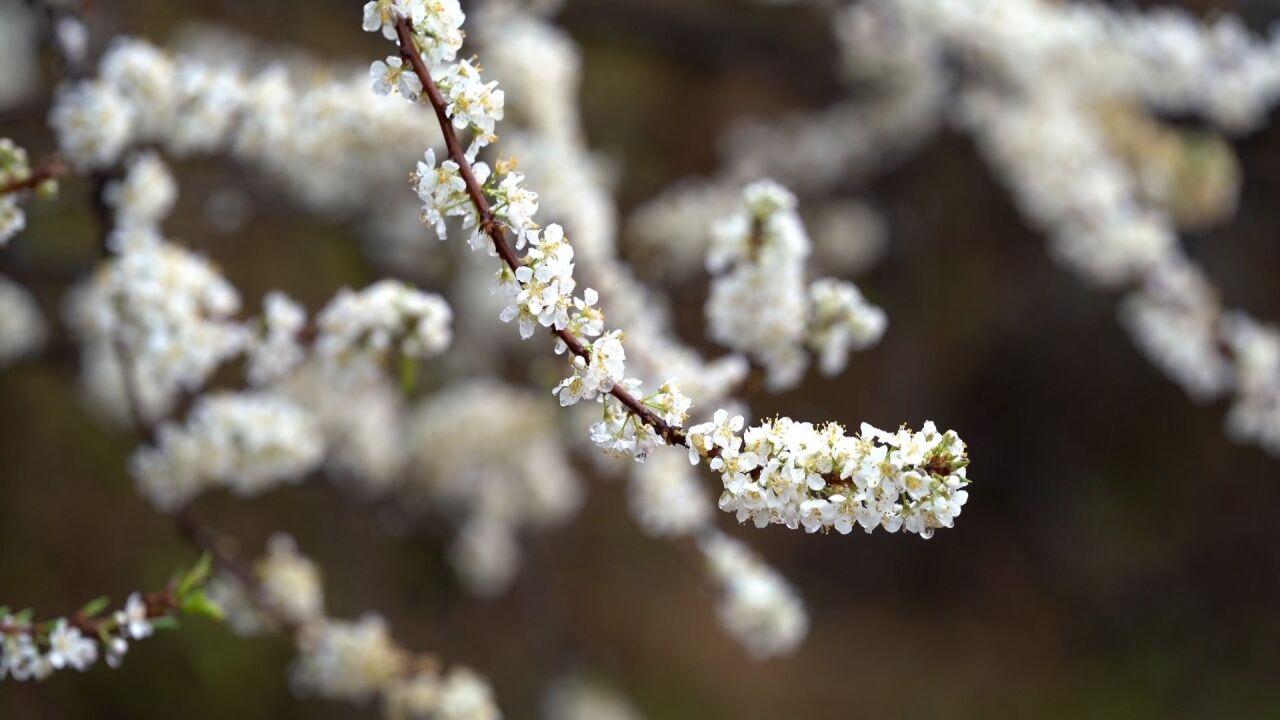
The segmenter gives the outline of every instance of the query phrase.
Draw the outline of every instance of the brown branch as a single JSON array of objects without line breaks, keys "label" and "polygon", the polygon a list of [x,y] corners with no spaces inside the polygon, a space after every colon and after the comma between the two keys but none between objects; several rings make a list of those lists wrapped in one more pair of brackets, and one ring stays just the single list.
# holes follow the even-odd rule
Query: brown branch
[{"label": "brown branch", "polygon": [[[444,138],[449,157],[457,164],[468,194],[479,216],[479,225],[490,238],[498,255],[513,272],[524,264],[508,242],[502,224],[497,221],[463,151],[455,129],[447,113],[447,103],[433,79],[414,41],[411,23],[407,18],[400,18],[395,22],[402,58],[409,63],[418,77],[434,110]],[[683,431],[669,425],[622,387],[616,384],[609,392],[670,445],[688,445]],[[567,330],[553,330],[552,334],[560,339],[574,355],[587,358],[588,352],[582,340]]]}]

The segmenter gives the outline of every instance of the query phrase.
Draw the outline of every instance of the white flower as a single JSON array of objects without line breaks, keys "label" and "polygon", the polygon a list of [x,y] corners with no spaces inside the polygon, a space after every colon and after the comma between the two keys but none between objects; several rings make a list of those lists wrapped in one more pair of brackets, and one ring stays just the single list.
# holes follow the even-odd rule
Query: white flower
[{"label": "white flower", "polygon": [[151,635],[153,631],[148,615],[148,609],[140,594],[134,593],[129,596],[123,610],[116,614],[115,621],[121,628],[122,633],[129,638],[142,639]]},{"label": "white flower", "polygon": [[296,624],[302,624],[323,617],[324,597],[319,568],[315,563],[299,552],[296,542],[290,536],[278,533],[269,538],[267,555],[256,563],[254,569],[260,581],[262,599],[271,609]]},{"label": "white flower", "polygon": [[379,615],[369,614],[354,622],[327,620],[307,626],[298,639],[298,657],[292,667],[291,683],[296,691],[302,694],[313,694],[331,698],[363,701],[387,686],[402,670],[407,659],[391,640],[385,621]]},{"label": "white flower", "polygon": [[[453,160],[446,160],[437,167],[434,149],[427,149],[423,162],[419,162],[413,181],[415,190],[424,204],[422,216],[423,222],[432,227],[441,240],[446,238],[445,216],[463,216],[463,228],[478,227],[478,214],[467,192],[466,184],[460,173],[460,167]],[[483,163],[475,163],[472,170],[477,182],[483,185],[488,178],[489,168]]]},{"label": "white flower", "polygon": [[59,89],[50,113],[49,123],[57,135],[60,150],[67,159],[83,171],[104,168],[117,161],[129,142],[131,129],[138,109],[113,87],[104,81],[77,81]]},{"label": "white flower", "polygon": [[141,152],[130,158],[124,180],[110,182],[104,190],[104,200],[114,208],[118,225],[125,226],[157,226],[171,211],[177,199],[177,185],[165,164],[155,152]]},{"label": "white flower", "polygon": [[370,76],[373,82],[373,89],[376,94],[383,95],[389,94],[393,89],[408,101],[416,101],[423,88],[420,78],[409,68],[404,67],[403,59],[396,56],[388,56],[385,62],[380,60],[372,63],[370,69]]},{"label": "white flower", "polygon": [[97,646],[94,640],[84,637],[79,629],[69,625],[65,619],[59,619],[50,633],[48,640],[50,648],[47,658],[51,666],[55,669],[71,667],[81,671],[87,670],[97,659]]},{"label": "white flower", "polygon": [[794,588],[780,575],[757,558],[742,544],[716,531],[708,531],[699,541],[698,546],[706,557],[711,575],[723,588],[723,596],[718,610],[721,621],[731,634],[757,658],[762,659],[792,652],[808,632],[808,618],[802,602]]},{"label": "white flower", "polygon": [[804,286],[804,263],[809,253],[810,242],[794,209],[795,197],[772,181],[760,181],[744,188],[742,209],[714,225],[707,260],[708,269],[715,274],[705,308],[710,334],[717,342],[752,356],[766,368],[768,385],[773,390],[786,389],[799,383],[808,361],[802,349],[809,317],[809,303]]},{"label": "white flower", "polygon": [[810,347],[818,356],[821,370],[827,376],[837,375],[845,367],[848,353],[872,346],[880,340],[888,323],[884,311],[866,301],[853,283],[830,279],[813,281],[809,290],[811,310],[807,341]]},{"label": "white flower", "polygon": [[496,80],[485,84],[481,79],[479,70],[465,59],[448,67],[440,76],[435,79],[447,101],[446,112],[457,129],[470,129],[473,135],[471,144],[466,153],[468,161],[473,161],[479,149],[496,140],[494,132],[497,122],[504,118],[505,93],[498,89]]},{"label": "white flower", "polygon": [[276,395],[248,393],[213,393],[200,398],[183,425],[166,423],[158,429],[156,446],[139,449],[130,460],[130,467],[140,490],[159,510],[168,511],[176,510],[201,491],[214,486],[225,486],[241,496],[257,495],[283,482],[298,482],[323,460],[323,439],[314,419],[300,407]]},{"label": "white flower", "polygon": [[419,291],[395,280],[384,279],[357,293],[343,288],[315,318],[319,332],[314,353],[328,360],[343,361],[362,353],[383,354],[394,349],[405,356],[423,358],[435,356],[447,348],[452,338],[452,311],[441,296]]}]

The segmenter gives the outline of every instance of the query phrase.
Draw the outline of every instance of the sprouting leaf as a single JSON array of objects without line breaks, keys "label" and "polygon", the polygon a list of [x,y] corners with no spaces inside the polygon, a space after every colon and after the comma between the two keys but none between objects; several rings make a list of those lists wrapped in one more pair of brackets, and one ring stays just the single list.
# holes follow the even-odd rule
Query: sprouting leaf
[{"label": "sprouting leaf", "polygon": [[96,598],[88,602],[80,609],[79,614],[86,618],[92,618],[98,615],[107,608],[109,601],[109,597],[104,595]]}]

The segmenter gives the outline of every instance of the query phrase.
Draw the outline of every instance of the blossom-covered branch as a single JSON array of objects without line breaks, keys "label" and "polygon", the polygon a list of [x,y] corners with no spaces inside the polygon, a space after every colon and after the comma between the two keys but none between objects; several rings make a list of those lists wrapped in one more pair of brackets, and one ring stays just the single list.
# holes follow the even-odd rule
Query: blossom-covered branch
[{"label": "blossom-covered branch", "polygon": [[[815,431],[810,423],[789,423],[773,441],[758,446],[762,453],[741,453],[743,418],[716,412],[717,423],[698,426],[700,442],[681,430],[691,404],[670,381],[653,394],[637,400],[640,381],[626,378],[620,332],[605,332],[594,289],[574,297],[573,251],[558,224],[542,229],[532,220],[537,208],[537,194],[521,187],[523,177],[510,161],[499,162],[494,177],[486,163],[475,163],[475,152],[497,139],[492,130],[503,115],[504,96],[494,82],[482,83],[478,69],[467,61],[451,64],[461,44],[462,13],[456,4],[397,3],[381,0],[365,4],[364,28],[399,40],[401,63],[377,62],[371,70],[375,92],[396,92],[415,102],[421,86],[437,117],[450,159],[437,166],[431,150],[413,178],[424,207],[423,218],[443,238],[446,216],[461,216],[474,250],[488,245],[503,264],[498,281],[513,298],[502,319],[519,321],[522,338],[530,336],[536,324],[548,327],[557,340],[556,352],[571,351],[573,374],[555,389],[565,406],[585,397],[604,403],[604,418],[592,427],[592,441],[608,451],[643,460],[657,444],[687,445],[691,462],[707,458],[726,484],[720,507],[756,518],[758,524],[776,523],[812,531],[831,527],[847,533],[858,522],[868,531],[880,526],[893,532],[903,527],[928,538],[935,527],[949,527],[967,498],[966,447],[953,433],[886,433],[867,426],[859,443],[847,438],[839,424],[826,425],[816,436],[830,439],[825,445],[808,448],[799,433]],[[457,129],[469,129],[477,139],[464,152]],[[404,83],[405,62],[417,77],[417,83]],[[801,522],[806,513],[821,518],[817,523]],[[530,251],[522,258],[515,253],[527,244]],[[859,491],[846,493],[831,490],[846,486]],[[868,513],[874,513],[879,522],[867,524]],[[516,248],[507,239],[508,229],[515,236]],[[600,337],[587,343],[579,335]],[[793,455],[787,446],[804,448]],[[714,429],[720,441],[710,441]]]},{"label": "blossom-covered branch", "polygon": [[55,671],[71,668],[84,672],[103,657],[112,668],[120,666],[131,642],[147,638],[157,629],[176,627],[176,618],[184,613],[220,618],[220,611],[207,597],[205,590],[210,574],[210,558],[206,556],[189,570],[178,574],[159,591],[144,593],[133,593],[119,610],[108,613],[109,601],[105,596],[95,599],[70,616],[41,621],[34,621],[31,609],[11,613],[9,608],[0,606],[0,681],[8,677],[17,681],[43,680]]}]

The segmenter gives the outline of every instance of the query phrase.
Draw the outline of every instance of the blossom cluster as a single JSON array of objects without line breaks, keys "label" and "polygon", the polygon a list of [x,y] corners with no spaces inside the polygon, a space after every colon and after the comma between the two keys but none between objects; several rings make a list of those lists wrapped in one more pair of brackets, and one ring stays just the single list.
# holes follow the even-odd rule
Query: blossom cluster
[{"label": "blossom cluster", "polygon": [[741,209],[714,224],[707,253],[707,269],[714,275],[705,310],[712,338],[752,357],[765,366],[768,386],[776,391],[798,385],[809,362],[804,349],[806,345],[818,354],[823,372],[831,376],[843,370],[850,349],[861,350],[878,343],[888,322],[883,311],[867,302],[851,282],[823,279],[805,288],[805,262],[812,247],[796,209],[797,197],[773,181],[758,181],[743,188]]},{"label": "blossom cluster", "polygon": [[743,544],[713,529],[699,537],[698,546],[705,557],[710,574],[722,591],[718,614],[723,625],[755,658],[762,659],[792,653],[808,632],[809,620],[797,591],[779,574],[757,557]]},{"label": "blossom cluster", "polygon": [[744,429],[744,418],[719,410],[712,421],[689,428],[690,460],[696,463],[700,457],[710,457],[710,467],[720,474],[725,489],[719,501],[720,509],[735,514],[740,523],[749,519],[758,527],[779,524],[812,532],[834,529],[845,535],[860,525],[868,534],[880,526],[889,532],[906,531],[929,539],[939,527],[950,528],[968,498],[965,445],[954,432],[939,433],[932,422],[926,422],[918,433],[902,428],[892,434],[863,423],[858,436],[848,436],[836,422],[820,426],[781,418]]},{"label": "blossom cluster", "polygon": [[[66,303],[67,320],[84,344],[83,378],[97,404],[120,416],[124,392],[132,383],[138,412],[147,420],[165,414],[176,402],[180,393],[201,387],[220,364],[242,352],[247,334],[236,316],[241,304],[237,291],[206,259],[162,239],[153,228],[118,228],[109,241],[115,256],[104,262],[89,280],[72,291]],[[125,366],[131,376],[127,383],[121,383]]]},{"label": "blossom cluster", "polygon": [[405,489],[411,501],[426,501],[458,520],[458,531],[449,556],[468,589],[479,595],[493,595],[506,589],[514,579],[520,563],[520,535],[526,531],[558,525],[568,520],[582,503],[583,487],[561,444],[555,419],[543,399],[497,382],[479,380],[457,385],[426,400],[415,410],[410,422],[409,443],[412,449],[412,477]]},{"label": "blossom cluster", "polygon": [[285,625],[294,635],[298,655],[290,670],[290,684],[296,694],[360,703],[379,698],[383,716],[389,720],[424,717],[446,720],[499,720],[500,716],[488,684],[473,671],[459,666],[443,674],[435,657],[413,653],[396,644],[383,617],[369,612],[354,620],[340,620],[326,616],[319,567],[299,551],[294,540],[286,535],[278,534],[270,538],[267,555],[253,565],[250,583],[223,575],[214,576],[209,593],[224,610],[229,624],[237,632],[248,635]]},{"label": "blossom cluster", "polygon": [[324,357],[340,358],[352,352],[367,351],[383,354],[393,349],[405,356],[416,358],[432,357],[443,351],[450,344],[452,312],[444,299],[436,295],[419,291],[395,280],[385,279],[359,292],[341,289],[317,317],[319,335],[314,352]]},{"label": "blossom cluster", "polygon": [[31,167],[25,150],[8,138],[0,138],[0,247],[4,246],[14,236],[24,229],[26,222],[25,215],[18,203],[18,193],[3,191],[7,186],[27,180],[31,175]]},{"label": "blossom cluster", "polygon": [[211,393],[200,397],[183,424],[168,422],[158,428],[155,446],[138,450],[129,463],[140,492],[159,509],[169,511],[178,510],[200,492],[216,487],[225,487],[242,496],[258,495],[284,482],[299,482],[323,460],[324,448],[319,431],[310,415],[293,403],[279,396],[266,393]]},{"label": "blossom cluster", "polygon": [[[284,62],[268,63],[252,76],[239,69],[248,64],[227,49],[245,47],[247,42],[207,32],[194,37],[190,54],[175,55],[139,39],[117,38],[101,58],[98,78],[66,82],[55,97],[49,122],[57,134],[62,156],[80,169],[105,169],[117,164],[131,147],[160,147],[169,155],[184,157],[220,151],[283,182],[284,189],[315,210],[326,215],[368,213],[368,195],[377,188],[392,188],[404,177],[396,153],[387,151],[397,143],[422,140],[427,113],[411,104],[368,97],[368,74],[336,69],[323,72],[292,73]],[[216,49],[200,56],[200,46]]]}]

